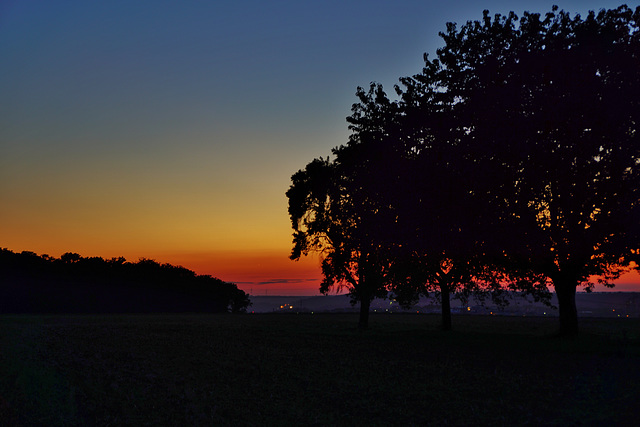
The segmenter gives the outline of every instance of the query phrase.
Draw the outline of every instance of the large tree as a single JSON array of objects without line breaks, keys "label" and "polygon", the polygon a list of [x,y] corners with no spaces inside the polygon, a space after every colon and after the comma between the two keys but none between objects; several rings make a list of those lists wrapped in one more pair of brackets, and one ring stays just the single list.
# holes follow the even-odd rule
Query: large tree
[{"label": "large tree", "polygon": [[391,193],[390,203],[396,206],[398,221],[395,237],[395,253],[393,290],[400,303],[411,304],[421,295],[435,294],[442,306],[442,330],[450,330],[452,326],[450,301],[453,296],[466,299],[472,291],[477,291],[486,283],[500,286],[496,280],[483,281],[480,272],[482,265],[478,263],[477,230],[476,223],[480,216],[471,207],[473,200],[470,196],[471,178],[464,158],[459,154],[460,145],[456,122],[452,120],[451,107],[429,80],[403,79],[404,89],[398,88],[401,129],[387,144],[399,146],[402,150],[397,150],[396,154],[406,158],[400,180]]},{"label": "large tree", "polygon": [[472,296],[478,301],[491,297],[497,304],[507,304],[508,290],[516,290],[537,300],[548,301],[549,293],[539,275],[529,270],[506,273],[501,258],[486,252],[487,237],[496,232],[491,210],[484,208],[485,194],[478,189],[487,188],[486,176],[477,166],[476,159],[469,155],[465,140],[469,129],[462,125],[456,113],[456,101],[440,84],[438,77],[441,70],[438,62],[428,62],[421,75],[401,79],[402,88],[395,87],[400,98],[396,108],[398,116],[395,135],[387,143],[401,147],[394,154],[406,157],[401,181],[393,190],[390,203],[396,206],[398,222],[395,235],[397,250],[393,271],[395,276],[392,288],[400,301],[409,305],[421,295],[435,294],[442,306],[442,328],[449,331],[452,327],[450,298],[457,298],[466,301]]},{"label": "large tree", "polygon": [[634,11],[625,6],[616,9],[591,13],[584,19],[555,9],[544,16],[526,12],[520,20],[513,14],[491,17],[486,10],[481,21],[469,22],[458,30],[455,24],[448,24],[443,37],[446,45],[437,51],[438,59],[427,62],[428,76],[444,92],[462,131],[465,156],[473,161],[475,171],[485,173],[475,193],[482,193],[485,207],[489,206],[494,230],[502,229],[489,246],[505,255],[513,266],[544,275],[555,288],[560,308],[560,333],[575,334],[578,330],[575,293],[578,286],[592,287],[589,277],[598,276],[607,285],[624,270],[637,243],[628,230],[636,229],[640,182],[640,7]]}]

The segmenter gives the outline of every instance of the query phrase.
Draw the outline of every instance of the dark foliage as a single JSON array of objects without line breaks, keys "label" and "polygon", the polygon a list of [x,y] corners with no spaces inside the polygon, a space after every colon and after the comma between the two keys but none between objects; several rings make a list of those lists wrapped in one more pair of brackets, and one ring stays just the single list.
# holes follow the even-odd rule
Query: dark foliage
[{"label": "dark foliage", "polygon": [[207,275],[198,275],[183,267],[157,263],[153,260],[143,258],[134,264],[121,257],[107,260],[99,257],[83,257],[75,253],[65,253],[58,259],[45,255],[39,256],[32,252],[15,253],[7,249],[0,249],[0,313],[101,313],[116,312],[120,313],[163,312],[244,312],[251,303],[247,295],[235,285]]},{"label": "dark foliage", "polygon": [[320,253],[322,258],[322,271],[324,278],[320,288],[321,292],[327,294],[333,286],[349,289],[353,304],[361,303],[359,326],[363,329],[367,327],[370,303],[374,298],[386,296],[386,263],[384,259],[385,254],[378,243],[376,231],[379,225],[375,211],[368,203],[362,192],[355,189],[353,184],[354,174],[349,169],[352,165],[321,159],[316,159],[292,176],[292,184],[287,193],[289,201],[289,211],[294,231],[293,247],[291,259],[296,260],[310,252]]},{"label": "dark foliage", "polygon": [[[561,334],[577,334],[576,287],[593,288],[594,275],[605,287],[638,262],[640,176],[640,9],[620,8],[589,13],[585,19],[554,8],[544,16],[526,11],[520,19],[512,12],[505,16],[484,14],[482,20],[469,22],[459,28],[451,22],[441,35],[445,44],[417,75],[400,79],[396,101],[391,101],[380,85],[372,83],[368,91],[358,87],[358,100],[347,120],[352,133],[347,144],[334,149],[335,160],[315,161],[293,177],[294,184],[288,193],[294,234],[294,260],[310,249],[324,254],[325,285],[337,284],[346,277],[338,267],[348,265],[375,284],[357,298],[372,298],[377,290],[392,289],[400,301],[410,304],[421,294],[435,293],[443,303],[443,327],[450,330],[449,295],[467,299],[472,294],[504,301],[505,290],[516,290],[548,302],[548,286],[554,286],[559,300]],[[317,174],[311,187],[312,169],[322,163],[331,178]],[[330,228],[341,232],[339,241],[328,234]]]},{"label": "dark foliage", "polygon": [[599,276],[602,284],[608,285],[626,269],[637,246],[640,149],[640,10],[622,6],[616,9],[589,13],[585,19],[554,8],[544,16],[526,12],[519,20],[515,14],[490,16],[486,10],[481,21],[468,22],[458,30],[454,24],[448,24],[446,32],[441,34],[446,44],[421,78],[443,88],[459,131],[463,155],[473,163],[475,189],[493,233],[484,236],[483,245],[491,252],[504,254],[509,268],[532,272],[546,278],[554,286],[559,299],[561,334],[577,334],[576,287],[593,288],[590,277]]}]

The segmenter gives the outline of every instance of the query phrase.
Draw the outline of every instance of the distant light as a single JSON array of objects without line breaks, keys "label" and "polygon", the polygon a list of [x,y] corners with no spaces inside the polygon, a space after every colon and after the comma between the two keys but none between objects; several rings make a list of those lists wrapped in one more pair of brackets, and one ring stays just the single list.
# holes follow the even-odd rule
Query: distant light
[{"label": "distant light", "polygon": [[289,306],[290,309],[294,308],[292,307],[294,306]]},{"label": "distant light", "polygon": [[472,309],[469,307],[467,307],[467,311],[470,311]]}]

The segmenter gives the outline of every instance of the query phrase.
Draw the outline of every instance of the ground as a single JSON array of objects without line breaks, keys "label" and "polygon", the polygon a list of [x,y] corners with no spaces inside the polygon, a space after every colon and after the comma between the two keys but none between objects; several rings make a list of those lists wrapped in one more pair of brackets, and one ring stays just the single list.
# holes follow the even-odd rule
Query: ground
[{"label": "ground", "polygon": [[454,332],[439,332],[437,315],[372,315],[370,331],[358,332],[356,314],[297,315],[291,314],[196,315],[0,316],[0,417],[7,425],[441,425],[636,425],[640,410],[636,402],[640,391],[640,319],[582,319],[580,338],[566,341],[552,336],[558,319],[528,317],[454,316]]}]

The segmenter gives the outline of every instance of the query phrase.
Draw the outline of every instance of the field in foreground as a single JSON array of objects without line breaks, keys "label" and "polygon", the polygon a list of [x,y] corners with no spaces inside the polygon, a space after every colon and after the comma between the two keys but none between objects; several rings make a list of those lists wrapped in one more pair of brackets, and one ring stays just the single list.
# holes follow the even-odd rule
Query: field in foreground
[{"label": "field in foreground", "polygon": [[454,333],[439,332],[437,315],[373,315],[369,332],[358,332],[356,315],[263,315],[188,315],[0,316],[0,419],[7,425],[443,425],[637,425],[640,414],[640,319],[582,319],[580,338],[568,341],[550,337],[558,319],[510,317],[454,316]]}]

